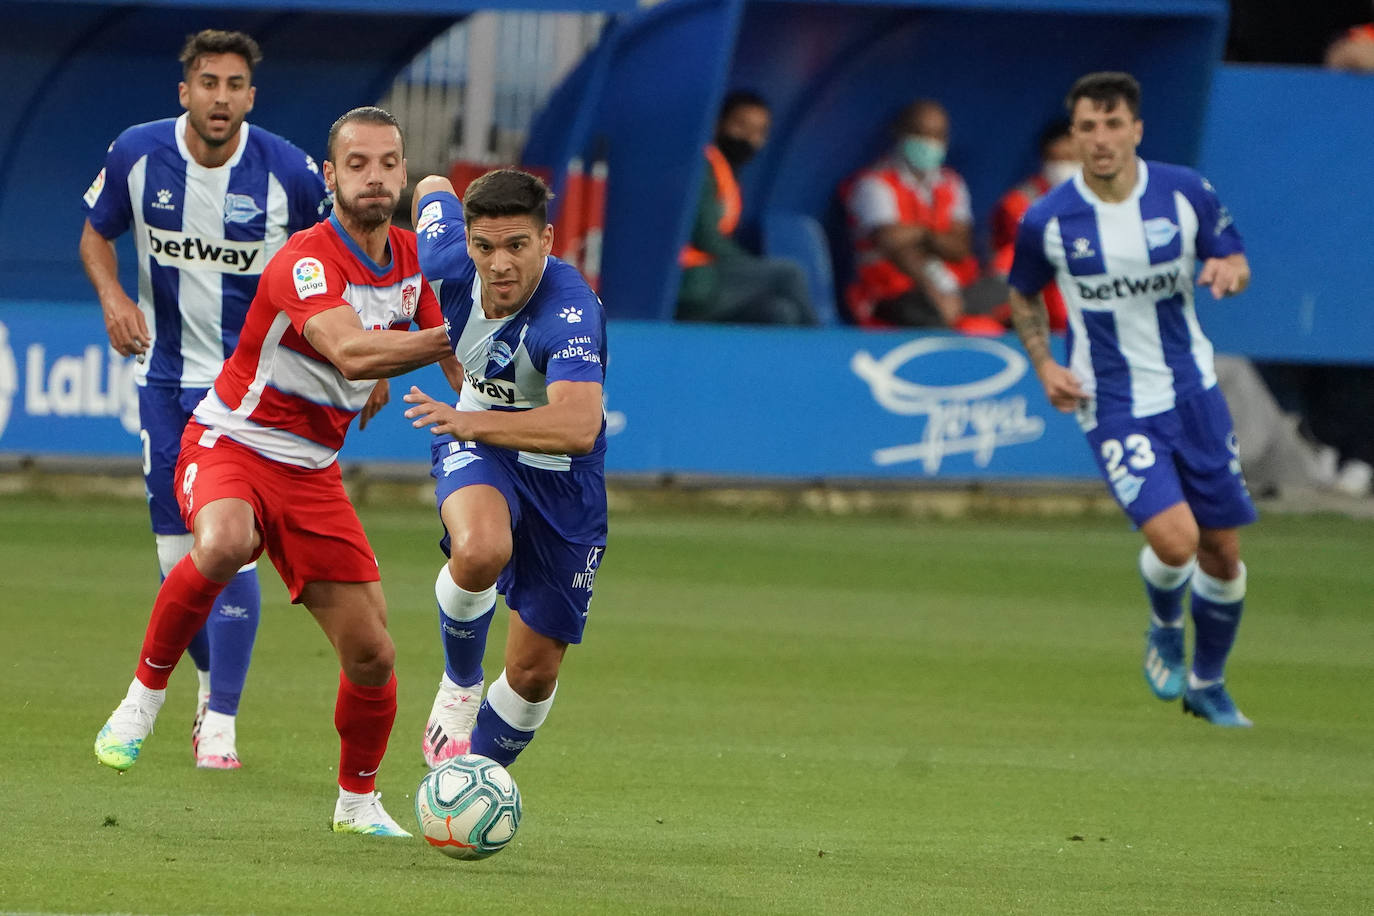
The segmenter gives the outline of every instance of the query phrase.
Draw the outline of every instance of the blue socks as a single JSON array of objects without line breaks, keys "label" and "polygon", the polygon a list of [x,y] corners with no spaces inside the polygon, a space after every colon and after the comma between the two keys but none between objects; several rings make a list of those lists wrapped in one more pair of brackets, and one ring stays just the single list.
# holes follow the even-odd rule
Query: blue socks
[{"label": "blue socks", "polygon": [[1191,611],[1196,631],[1196,640],[1190,685],[1195,687],[1223,679],[1225,663],[1235,639],[1243,608],[1243,601],[1246,590],[1246,568],[1242,562],[1238,577],[1229,581],[1218,580],[1199,569],[1193,573]]},{"label": "blue socks", "polygon": [[456,585],[447,564],[440,569],[435,585],[435,595],[439,610],[440,635],[444,650],[446,674],[458,686],[471,687],[482,681],[484,676],[482,662],[486,646],[488,630],[495,613],[496,588],[494,584],[481,592],[470,592]]},{"label": "blue socks", "polygon": [[532,739],[536,730],[545,720],[556,695],[556,683],[553,694],[543,701],[532,703],[522,698],[509,687],[504,671],[490,687],[479,709],[471,740],[471,753],[489,757],[504,766],[510,766]]},{"label": "blue socks", "polygon": [[1196,565],[1195,559],[1177,568],[1163,563],[1147,543],[1140,553],[1139,567],[1151,608],[1154,625],[1168,627],[1181,627],[1183,623],[1183,598]]},{"label": "blue socks", "polygon": [[212,711],[232,716],[237,714],[242,691],[245,683],[260,617],[261,597],[255,563],[249,568],[238,572],[217,598],[207,622],[200,635],[209,635],[211,692],[208,708]]}]

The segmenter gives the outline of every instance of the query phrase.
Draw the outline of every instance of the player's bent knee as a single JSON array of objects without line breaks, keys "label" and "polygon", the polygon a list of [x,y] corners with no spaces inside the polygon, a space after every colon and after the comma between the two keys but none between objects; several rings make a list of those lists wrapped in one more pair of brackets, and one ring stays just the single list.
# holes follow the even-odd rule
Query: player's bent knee
[{"label": "player's bent knee", "polygon": [[255,538],[253,530],[237,531],[230,527],[213,527],[199,532],[191,552],[193,561],[202,574],[213,581],[228,581],[243,567],[254,559]]},{"label": "player's bent knee", "polygon": [[354,683],[362,685],[376,685],[385,684],[390,678],[395,664],[395,651],[394,644],[384,632],[383,639],[360,640],[340,647],[340,662],[348,679]]},{"label": "player's bent knee", "polygon": [[527,664],[519,662],[508,663],[504,672],[508,684],[515,693],[528,702],[540,702],[551,696],[557,683],[558,667],[557,663],[538,662]]}]

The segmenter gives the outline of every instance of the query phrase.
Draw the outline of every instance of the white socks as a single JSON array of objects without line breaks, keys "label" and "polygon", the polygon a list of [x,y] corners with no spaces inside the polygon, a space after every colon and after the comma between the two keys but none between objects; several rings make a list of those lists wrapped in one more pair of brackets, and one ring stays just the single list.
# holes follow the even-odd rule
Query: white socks
[{"label": "white socks", "polygon": [[535,731],[545,720],[556,696],[557,685],[555,684],[553,693],[545,700],[532,703],[519,696],[509,687],[504,669],[497,680],[487,690],[486,701],[494,712],[509,725],[518,730],[529,732]]},{"label": "white socks", "polygon": [[439,571],[435,585],[435,594],[439,607],[447,617],[457,622],[465,622],[477,619],[493,607],[496,599],[496,588],[495,584],[479,592],[472,592],[462,588],[454,582],[448,564],[444,564]]}]

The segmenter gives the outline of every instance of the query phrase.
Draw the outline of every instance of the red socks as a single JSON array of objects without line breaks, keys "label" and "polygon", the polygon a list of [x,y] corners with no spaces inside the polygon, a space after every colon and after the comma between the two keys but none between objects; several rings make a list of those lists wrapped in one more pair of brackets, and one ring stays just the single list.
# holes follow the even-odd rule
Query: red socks
[{"label": "red socks", "polygon": [[357,685],[348,680],[341,670],[335,712],[335,724],[341,740],[338,784],[347,791],[361,794],[373,792],[375,785],[375,776],[385,752],[397,709],[396,693],[397,681],[394,673],[386,684],[379,686]]},{"label": "red socks", "polygon": [[187,554],[172,568],[159,589],[145,636],[135,677],[149,689],[165,689],[173,669],[192,639],[205,623],[212,609],[215,599],[227,584],[214,582],[204,577]]}]

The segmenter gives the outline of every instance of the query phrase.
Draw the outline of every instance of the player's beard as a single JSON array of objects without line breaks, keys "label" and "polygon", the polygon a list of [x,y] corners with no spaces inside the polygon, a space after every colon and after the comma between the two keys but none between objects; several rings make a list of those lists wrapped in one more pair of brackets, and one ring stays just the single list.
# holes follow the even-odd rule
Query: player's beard
[{"label": "player's beard", "polygon": [[229,123],[230,129],[221,137],[215,137],[208,133],[209,125],[209,115],[202,119],[188,118],[191,128],[206,146],[213,149],[221,147],[237,138],[239,130],[242,125],[243,118],[236,119],[230,118]]},{"label": "player's beard", "polygon": [[[335,208],[341,211],[354,223],[365,231],[371,231],[387,223],[393,217],[399,200],[387,192],[387,200],[375,200],[375,192],[363,191],[351,200],[341,197],[335,200]],[[359,199],[365,197],[373,198],[366,203],[358,203]]]}]

